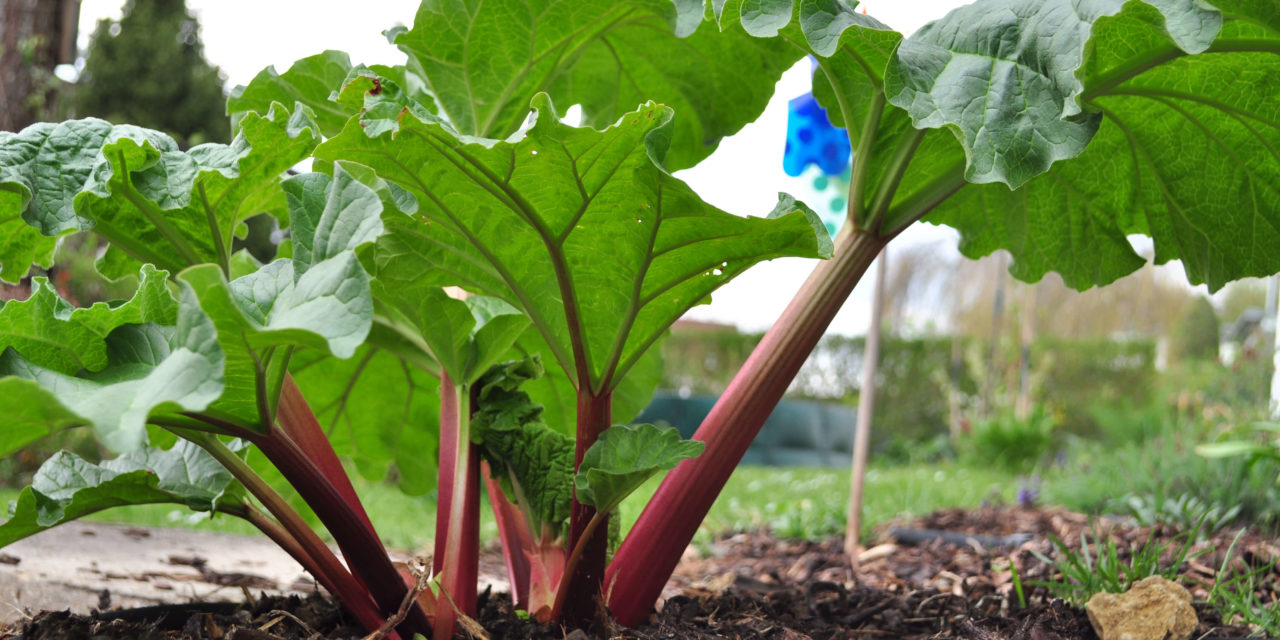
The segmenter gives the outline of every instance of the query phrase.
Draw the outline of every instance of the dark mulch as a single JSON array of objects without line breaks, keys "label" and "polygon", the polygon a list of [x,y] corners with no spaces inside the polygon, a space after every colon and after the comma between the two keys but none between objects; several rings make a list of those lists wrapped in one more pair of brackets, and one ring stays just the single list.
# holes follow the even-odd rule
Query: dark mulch
[{"label": "dark mulch", "polygon": [[[1149,539],[1171,545],[1176,532],[1166,527],[1141,528],[1055,509],[994,507],[971,510],[944,510],[913,522],[895,523],[898,527],[942,530],[997,537],[1024,532],[1034,536],[1016,547],[984,547],[976,539],[954,544],[937,539],[914,545],[894,544],[886,526],[877,545],[861,554],[858,571],[853,571],[838,539],[815,542],[780,540],[763,531],[728,536],[686,556],[666,590],[666,603],[639,629],[611,628],[601,633],[613,638],[653,640],[744,638],[776,640],[882,638],[931,638],[1041,640],[1097,639],[1083,611],[1054,598],[1046,588],[1029,583],[1055,578],[1053,568],[1039,560],[1033,551],[1052,556],[1049,533],[1078,549],[1083,534],[1103,533],[1118,544],[1121,560]],[[127,621],[44,613],[22,628],[23,640],[50,638],[100,638],[278,640],[363,637],[357,629],[342,626],[342,618],[324,598],[267,599],[234,611],[190,614],[166,621]],[[517,617],[505,595],[483,596],[479,622],[492,638],[531,639],[564,638],[566,633],[551,625],[540,625]],[[1280,597],[1280,575],[1273,566],[1280,552],[1275,539],[1247,532],[1237,542],[1231,565],[1237,570],[1272,562],[1272,570],[1259,576],[1258,594],[1265,603]],[[1210,551],[1185,565],[1182,575],[1197,600],[1205,599],[1237,531],[1220,531],[1194,547]],[[1249,628],[1224,624],[1213,611],[1199,605],[1200,626],[1195,637],[1246,637]],[[1008,563],[1014,562],[1023,581],[1028,607],[1020,607]]]}]

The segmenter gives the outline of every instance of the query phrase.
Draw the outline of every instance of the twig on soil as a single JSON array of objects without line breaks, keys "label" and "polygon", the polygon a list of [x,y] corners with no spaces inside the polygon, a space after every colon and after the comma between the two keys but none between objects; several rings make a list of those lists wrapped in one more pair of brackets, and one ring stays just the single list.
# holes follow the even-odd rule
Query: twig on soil
[{"label": "twig on soil", "polygon": [[287,611],[277,609],[270,612],[268,615],[276,615],[277,617],[258,628],[259,631],[266,632],[272,627],[286,618],[290,619],[301,627],[308,635],[308,640],[324,637],[312,628],[305,622],[293,614]]},{"label": "twig on soil", "polygon": [[426,569],[430,564],[421,565],[418,558],[416,563],[410,565],[410,570],[416,577],[414,587],[407,592],[396,613],[385,621],[380,628],[365,636],[361,640],[382,640],[388,636],[390,632],[406,618],[411,608],[421,594],[428,588],[428,584],[431,577],[430,572]]},{"label": "twig on soil", "polygon": [[[490,640],[484,629],[478,622],[461,611],[456,605],[449,591],[441,585],[439,590],[444,596],[450,607],[453,609],[456,616],[456,621],[469,636],[477,640]],[[369,637],[362,640],[376,640]]]}]

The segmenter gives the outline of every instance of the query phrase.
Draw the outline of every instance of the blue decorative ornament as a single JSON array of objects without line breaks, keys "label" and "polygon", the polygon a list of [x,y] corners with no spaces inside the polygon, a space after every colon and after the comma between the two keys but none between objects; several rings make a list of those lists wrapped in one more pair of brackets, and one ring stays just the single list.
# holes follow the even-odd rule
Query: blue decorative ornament
[{"label": "blue decorative ornament", "polygon": [[800,176],[809,164],[815,164],[828,176],[842,175],[849,166],[851,155],[850,141],[844,130],[833,126],[827,116],[825,110],[818,104],[811,91],[789,102],[788,130],[783,162],[784,171],[791,177]]}]

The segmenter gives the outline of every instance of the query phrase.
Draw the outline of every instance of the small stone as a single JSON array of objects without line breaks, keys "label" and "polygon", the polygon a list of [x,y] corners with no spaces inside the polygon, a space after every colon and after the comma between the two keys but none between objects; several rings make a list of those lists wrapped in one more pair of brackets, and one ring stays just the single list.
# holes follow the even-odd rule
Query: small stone
[{"label": "small stone", "polygon": [[1095,631],[1102,640],[1189,640],[1199,622],[1191,605],[1191,595],[1183,586],[1159,576],[1151,576],[1135,583],[1125,594],[1097,593],[1086,604],[1086,612]]}]

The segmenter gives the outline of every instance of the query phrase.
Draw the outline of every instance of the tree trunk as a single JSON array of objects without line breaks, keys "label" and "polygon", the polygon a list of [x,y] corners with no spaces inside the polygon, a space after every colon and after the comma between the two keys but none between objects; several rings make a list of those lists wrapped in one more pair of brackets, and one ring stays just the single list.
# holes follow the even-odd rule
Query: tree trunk
[{"label": "tree trunk", "polygon": [[52,72],[59,63],[74,63],[76,32],[79,15],[79,0],[0,0],[0,130],[17,131],[39,120],[52,109],[55,96],[56,79]]}]

